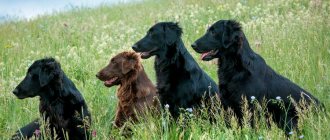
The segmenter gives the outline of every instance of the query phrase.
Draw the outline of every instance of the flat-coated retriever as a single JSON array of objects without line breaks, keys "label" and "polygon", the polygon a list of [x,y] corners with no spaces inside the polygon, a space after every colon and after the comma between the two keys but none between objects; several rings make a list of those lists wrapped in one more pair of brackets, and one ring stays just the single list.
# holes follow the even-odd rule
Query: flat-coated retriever
[{"label": "flat-coated retriever", "polygon": [[[58,139],[80,140],[89,139],[89,127],[91,123],[91,117],[83,97],[74,84],[64,73],[61,68],[59,63],[52,58],[45,58],[34,62],[29,68],[24,79],[20,83],[13,92],[19,99],[38,96],[40,97],[40,103],[39,110],[41,115],[41,119],[45,119],[46,122],[49,122],[49,130],[51,131],[51,135],[46,136]],[[14,139],[29,138],[34,136],[36,131],[41,130],[40,125],[37,119],[26,126],[17,131],[15,135],[11,138]]]},{"label": "flat-coated retriever", "polygon": [[313,103],[314,101],[319,105],[319,101],[309,93],[288,79],[278,74],[270,67],[266,63],[263,58],[252,50],[249,45],[248,41],[243,32],[239,23],[232,20],[220,20],[212,25],[202,37],[195,41],[192,45],[192,47],[196,52],[201,53],[202,60],[207,61],[218,57],[218,69],[219,87],[221,94],[221,101],[225,108],[229,107],[233,109],[238,118],[242,118],[241,106],[242,100],[242,95],[252,100],[255,99],[261,102],[263,98],[268,100],[273,99],[282,100],[288,112],[287,114],[278,104],[269,103],[267,107],[268,111],[273,114],[273,119],[280,127],[285,129],[287,132],[296,127],[298,117],[294,106],[288,97],[290,96],[294,101],[298,102],[304,99],[309,103]]},{"label": "flat-coated retriever", "polygon": [[141,62],[140,57],[137,53],[133,52],[122,52],[113,57],[108,65],[98,72],[97,77],[102,81],[104,81],[104,86],[111,87],[115,85],[120,85],[117,91],[118,102],[115,120],[115,127],[122,127],[124,123],[130,119],[137,122],[137,117],[135,111],[141,115],[143,115],[149,108],[149,111],[157,111],[159,108],[158,97],[156,93],[156,88],[151,81],[147,76],[145,72]]},{"label": "flat-coated retriever", "polygon": [[182,30],[177,23],[169,22],[160,22],[151,27],[144,38],[133,45],[132,49],[137,52],[140,52],[143,59],[146,59],[154,55],[156,56],[154,66],[156,71],[157,83],[157,87],[160,98],[161,105],[163,106],[168,103],[170,112],[175,119],[180,115],[179,108],[187,108],[196,107],[200,105],[203,99],[207,100],[210,96],[217,95],[219,92],[218,88],[215,82],[201,69],[193,58],[186,49],[181,38]]}]

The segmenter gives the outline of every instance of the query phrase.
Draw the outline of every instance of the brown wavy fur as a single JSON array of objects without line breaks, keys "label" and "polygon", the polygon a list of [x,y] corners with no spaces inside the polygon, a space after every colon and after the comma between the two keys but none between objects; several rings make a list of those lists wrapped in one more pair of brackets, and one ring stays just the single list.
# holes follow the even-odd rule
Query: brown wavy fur
[{"label": "brown wavy fur", "polygon": [[121,86],[117,90],[117,96],[119,100],[118,102],[115,120],[115,127],[121,127],[124,123],[130,119],[137,122],[137,116],[135,112],[143,114],[147,109],[154,109],[159,110],[158,96],[156,93],[156,88],[151,81],[147,76],[141,63],[140,57],[137,53],[129,51],[124,52],[120,53],[111,59],[111,61],[108,66],[107,66],[100,71],[97,76],[100,80],[105,81],[113,77],[118,77],[117,84]]}]

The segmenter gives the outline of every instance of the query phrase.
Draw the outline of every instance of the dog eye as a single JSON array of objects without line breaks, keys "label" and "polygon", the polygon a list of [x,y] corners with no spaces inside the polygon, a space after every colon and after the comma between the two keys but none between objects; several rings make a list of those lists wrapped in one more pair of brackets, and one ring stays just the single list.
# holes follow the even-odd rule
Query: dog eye
[{"label": "dog eye", "polygon": [[153,34],[153,32],[149,31],[148,34],[150,36],[154,35]]},{"label": "dog eye", "polygon": [[154,29],[152,28],[146,33],[150,36],[154,34],[153,30],[154,32]]},{"label": "dog eye", "polygon": [[111,59],[111,63],[114,64],[118,63],[113,59]]},{"label": "dog eye", "polygon": [[38,79],[38,75],[32,75],[32,79]]},{"label": "dog eye", "polygon": [[213,30],[211,30],[209,31],[211,35],[215,35],[215,31]]},{"label": "dog eye", "polygon": [[34,74],[28,73],[28,77],[31,77],[33,79],[37,79],[38,77],[39,76]]}]

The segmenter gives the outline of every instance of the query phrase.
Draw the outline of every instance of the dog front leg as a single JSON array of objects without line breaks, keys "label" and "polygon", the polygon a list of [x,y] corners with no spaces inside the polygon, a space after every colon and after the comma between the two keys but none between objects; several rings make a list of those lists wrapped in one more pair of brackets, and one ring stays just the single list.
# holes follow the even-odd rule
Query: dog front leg
[{"label": "dog front leg", "polygon": [[39,137],[40,133],[40,128],[39,119],[37,119],[33,121],[32,122],[16,131],[16,132],[12,137],[11,139],[14,140],[18,140],[31,138],[32,136]]},{"label": "dog front leg", "polygon": [[114,126],[118,128],[122,127],[126,119],[126,118],[122,109],[121,108],[117,108],[119,109],[117,110],[115,119]]}]

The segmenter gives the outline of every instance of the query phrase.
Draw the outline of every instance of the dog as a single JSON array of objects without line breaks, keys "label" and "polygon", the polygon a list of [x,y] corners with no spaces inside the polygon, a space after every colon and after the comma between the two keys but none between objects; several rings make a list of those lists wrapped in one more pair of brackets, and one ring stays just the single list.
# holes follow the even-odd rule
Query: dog
[{"label": "dog", "polygon": [[207,100],[220,93],[216,84],[199,66],[186,49],[181,38],[182,30],[177,23],[171,22],[159,22],[149,29],[145,37],[140,40],[133,45],[132,49],[140,54],[143,59],[147,59],[152,56],[155,56],[155,60],[154,67],[156,71],[158,93],[160,97],[161,105],[169,107],[169,111],[174,118],[178,117],[180,113],[180,108],[192,108],[200,106],[203,100]]},{"label": "dog", "polygon": [[74,84],[65,74],[61,68],[60,64],[54,58],[45,58],[36,61],[29,67],[25,77],[13,91],[13,94],[17,96],[20,99],[31,98],[36,96],[40,96],[40,101],[39,110],[42,117],[39,119],[35,120],[26,126],[17,131],[15,135],[13,135],[12,139],[23,139],[35,136],[37,137],[35,132],[40,130],[40,120],[45,118],[45,122],[49,122],[49,129],[51,132],[51,138],[63,140],[65,139],[76,140],[89,139],[89,127],[91,124],[91,116],[88,110],[88,108],[83,97]]},{"label": "dog", "polygon": [[273,99],[274,100],[281,100],[288,112],[287,113],[278,105],[271,102],[267,104],[267,109],[273,115],[272,119],[277,123],[279,127],[284,128],[286,132],[288,132],[297,127],[298,117],[295,108],[290,100],[292,99],[296,102],[302,101],[304,99],[309,103],[314,103],[319,104],[318,100],[308,92],[286,78],[275,72],[271,67],[266,64],[265,60],[251,49],[247,39],[245,36],[239,23],[233,20],[220,20],[210,26],[205,34],[194,42],[191,46],[197,52],[202,54],[200,59],[207,61],[218,58],[218,69],[219,87],[221,94],[222,105],[226,108],[231,108],[239,119],[242,119],[241,105],[242,101],[242,96],[252,100],[256,100],[262,103],[263,97],[267,100]]},{"label": "dog", "polygon": [[96,76],[98,78],[102,81],[104,81],[104,85],[107,87],[111,87],[115,85],[120,85],[117,91],[118,102],[114,125],[117,127],[122,127],[125,122],[129,120],[138,121],[137,115],[144,115],[148,111],[159,111],[158,95],[156,93],[156,88],[146,74],[140,60],[140,56],[136,53],[131,51],[126,51],[121,53],[120,53],[113,57],[108,65],[98,72]]}]

